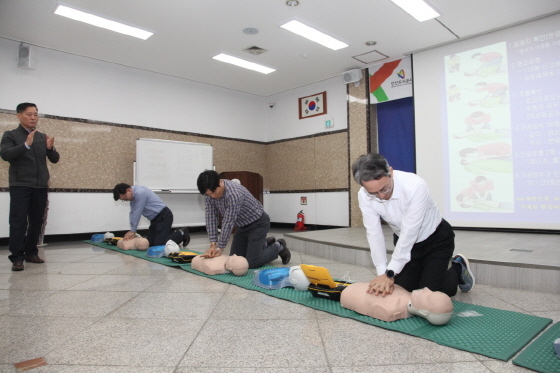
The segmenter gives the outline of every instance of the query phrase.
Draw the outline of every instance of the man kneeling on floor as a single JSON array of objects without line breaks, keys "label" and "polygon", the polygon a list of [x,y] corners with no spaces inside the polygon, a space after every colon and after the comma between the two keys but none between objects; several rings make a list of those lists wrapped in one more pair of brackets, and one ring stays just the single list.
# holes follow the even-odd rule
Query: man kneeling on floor
[{"label": "man kneeling on floor", "polygon": [[[229,180],[221,179],[216,171],[206,170],[199,175],[197,182],[198,190],[205,198],[206,227],[211,244],[205,255],[210,258],[220,256],[228,243],[233,226],[237,227],[231,247],[230,254],[245,257],[249,264],[250,269],[258,268],[280,257],[283,264],[289,264],[291,254],[284,239],[275,240],[272,236],[268,240],[266,236],[270,228],[270,218],[264,210],[262,204],[243,186]],[[220,236],[218,240],[218,212],[223,218]]]},{"label": "man kneeling on floor", "polygon": [[124,235],[123,240],[131,240],[135,238],[137,229],[141,216],[146,217],[150,222],[147,238],[150,247],[164,245],[171,240],[186,247],[190,240],[190,236],[187,229],[183,232],[176,230],[172,232],[173,214],[161,199],[153,191],[146,187],[137,185],[131,186],[125,183],[120,183],[115,186],[113,192],[114,200],[130,201],[130,231]]}]

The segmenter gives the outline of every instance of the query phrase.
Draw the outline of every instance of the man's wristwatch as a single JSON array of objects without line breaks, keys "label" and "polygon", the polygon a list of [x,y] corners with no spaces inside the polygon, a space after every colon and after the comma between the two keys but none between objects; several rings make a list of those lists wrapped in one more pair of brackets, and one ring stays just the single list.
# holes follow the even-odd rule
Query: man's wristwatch
[{"label": "man's wristwatch", "polygon": [[385,273],[386,276],[390,279],[394,279],[395,275],[394,271],[389,269],[387,269]]}]

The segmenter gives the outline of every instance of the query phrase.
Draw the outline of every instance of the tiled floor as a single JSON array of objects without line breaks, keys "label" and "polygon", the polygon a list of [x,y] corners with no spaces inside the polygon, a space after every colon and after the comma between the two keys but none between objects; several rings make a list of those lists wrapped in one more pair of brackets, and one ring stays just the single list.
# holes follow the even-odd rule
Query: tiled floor
[{"label": "tiled floor", "polygon": [[[44,357],[48,365],[35,368],[29,372],[131,373],[268,372],[350,373],[369,372],[530,372],[513,364],[442,346],[426,340],[383,329],[318,311],[293,303],[189,273],[177,268],[164,266],[79,242],[48,243],[44,251],[45,264],[26,263],[25,272],[12,272],[5,246],[0,249],[0,373],[17,371],[13,363]],[[560,321],[560,296],[480,285],[472,293],[456,295],[455,300],[552,318],[554,322]],[[291,265],[303,263],[326,266],[335,279],[347,275],[354,281],[369,281],[374,273],[368,268],[338,263],[292,251]],[[204,233],[196,233],[188,248],[203,252],[209,243]],[[273,230],[278,239],[288,230]]]}]

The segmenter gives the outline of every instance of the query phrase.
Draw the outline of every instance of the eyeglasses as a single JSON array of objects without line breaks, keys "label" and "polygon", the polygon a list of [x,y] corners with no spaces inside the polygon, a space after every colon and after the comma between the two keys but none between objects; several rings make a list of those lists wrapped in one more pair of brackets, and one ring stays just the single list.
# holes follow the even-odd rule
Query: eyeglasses
[{"label": "eyeglasses", "polygon": [[377,197],[381,194],[388,194],[393,189],[391,183],[391,179],[390,179],[387,185],[377,192],[371,193],[364,188],[364,189],[368,195],[368,196],[373,197]]}]

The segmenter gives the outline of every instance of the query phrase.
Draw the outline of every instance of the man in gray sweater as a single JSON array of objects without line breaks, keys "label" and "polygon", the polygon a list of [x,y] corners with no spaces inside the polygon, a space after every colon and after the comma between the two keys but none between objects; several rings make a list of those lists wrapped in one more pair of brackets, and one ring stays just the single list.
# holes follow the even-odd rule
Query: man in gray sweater
[{"label": "man in gray sweater", "polygon": [[47,203],[49,172],[47,166],[46,159],[53,163],[58,163],[60,156],[54,146],[54,138],[36,130],[38,122],[38,113],[37,106],[32,103],[22,103],[17,106],[16,111],[20,124],[17,128],[4,133],[0,145],[0,157],[9,163],[10,208],[9,219],[10,228],[9,239],[9,248],[11,252],[9,258],[12,263],[12,271],[24,271],[24,261],[34,263],[41,263],[45,261],[39,257],[37,247]]}]

